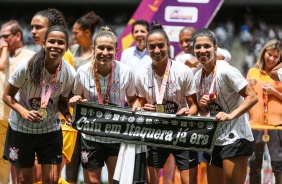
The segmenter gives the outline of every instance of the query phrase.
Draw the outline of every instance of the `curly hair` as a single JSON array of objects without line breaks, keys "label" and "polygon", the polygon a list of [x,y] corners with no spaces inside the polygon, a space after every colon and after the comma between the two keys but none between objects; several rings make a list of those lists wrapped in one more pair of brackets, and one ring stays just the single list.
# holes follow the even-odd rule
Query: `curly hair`
[{"label": "curly hair", "polygon": [[65,28],[66,30],[67,28],[67,23],[66,23],[64,15],[58,10],[53,8],[48,8],[48,9],[37,12],[34,16],[39,15],[44,17],[47,18],[48,22],[48,27],[55,26],[55,25],[59,25]]},{"label": "curly hair", "polygon": [[94,11],[90,11],[92,12],[89,12],[78,19],[77,18],[76,23],[80,25],[81,29],[84,30],[89,29],[91,32],[92,37],[95,31],[95,29],[102,21],[103,20],[99,16],[94,13]]},{"label": "curly hair", "polygon": [[[28,67],[30,71],[30,74],[31,82],[38,86],[41,84],[42,70],[43,72],[42,68],[44,67],[45,53],[45,51],[42,47],[41,50],[34,55],[33,56],[28,62]],[[55,26],[48,27],[50,28],[46,31],[44,38],[44,40],[47,40],[49,34],[54,31],[59,31],[65,34],[65,37],[67,46],[69,45],[68,36],[68,32],[64,27],[59,25],[55,25]]]}]

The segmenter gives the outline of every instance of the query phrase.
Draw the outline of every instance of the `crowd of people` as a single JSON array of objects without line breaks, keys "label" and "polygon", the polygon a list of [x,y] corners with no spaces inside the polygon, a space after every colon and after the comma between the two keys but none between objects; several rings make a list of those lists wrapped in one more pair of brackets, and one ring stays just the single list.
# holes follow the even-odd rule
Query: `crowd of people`
[{"label": "crowd of people", "polygon": [[[49,8],[37,12],[30,20],[32,39],[40,48],[36,51],[28,50],[23,43],[23,29],[17,20],[11,20],[1,24],[0,37],[0,94],[2,98],[0,102],[0,154],[4,156],[0,160],[0,183],[7,183],[11,172],[12,183],[77,183],[79,168],[83,169],[84,183],[100,183],[102,168],[106,165],[108,173],[108,184],[117,183],[114,179],[116,165],[119,160],[122,147],[130,146],[119,140],[114,141],[81,133],[71,127],[73,110],[76,104],[87,102],[130,108],[134,111],[146,111],[175,114],[177,116],[201,116],[214,117],[220,124],[212,154],[201,152],[137,145],[146,152],[145,170],[138,179],[129,183],[158,183],[161,169],[165,172],[164,183],[169,183],[178,177],[178,183],[189,184],[198,183],[197,179],[199,163],[205,163],[205,169],[201,173],[207,176],[207,183],[215,184],[220,183],[243,184],[246,178],[248,165],[250,169],[250,183],[255,184],[261,180],[262,157],[265,143],[270,150],[271,162],[276,183],[281,183],[282,162],[281,153],[281,130],[261,130],[263,125],[275,127],[281,125],[282,77],[282,48],[278,39],[274,38],[267,40],[259,52],[256,64],[249,70],[246,78],[238,69],[230,65],[231,55],[229,51],[218,46],[218,42],[223,39],[216,36],[223,30],[216,29],[215,33],[206,27],[198,30],[192,27],[184,27],[179,33],[179,43],[182,51],[173,58],[170,57],[170,42],[162,24],[154,21],[150,23],[145,20],[136,20],[132,25],[132,35],[136,45],[122,51],[120,62],[116,60],[118,37],[107,25],[101,25],[102,19],[92,11],[77,19],[72,27],[72,34],[75,44],[69,42],[69,32],[63,15],[58,9]],[[66,164],[66,179],[61,178],[62,170]],[[261,128],[252,129],[255,125]],[[129,167],[122,167],[125,171]],[[168,103],[174,104],[171,108]]]}]

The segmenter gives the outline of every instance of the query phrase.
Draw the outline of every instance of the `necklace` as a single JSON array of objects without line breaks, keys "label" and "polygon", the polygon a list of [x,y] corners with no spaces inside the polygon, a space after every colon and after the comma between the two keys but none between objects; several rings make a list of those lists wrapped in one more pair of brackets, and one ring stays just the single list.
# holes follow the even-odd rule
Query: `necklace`
[{"label": "necklace", "polygon": [[46,110],[48,103],[50,97],[55,85],[57,76],[62,65],[62,61],[61,59],[60,63],[57,68],[53,78],[51,82],[47,91],[46,93],[46,82],[45,75],[46,77],[45,70],[45,60],[44,63],[44,67],[42,75],[43,80],[42,83],[41,101],[40,109],[38,111],[42,116],[43,119],[47,117],[47,110]]},{"label": "necklace", "polygon": [[[213,72],[213,79],[208,93],[209,95],[210,100],[213,101],[217,100],[218,96],[216,89],[216,65],[218,60],[217,60],[214,65]],[[205,88],[203,86],[203,82],[205,78],[207,72],[206,71],[203,67],[202,69],[202,72],[200,82],[200,95],[202,96],[206,94],[205,92]]]},{"label": "necklace", "polygon": [[[110,91],[112,84],[112,78],[114,71],[114,61],[112,64],[111,72],[109,77],[107,86],[106,90],[102,92],[101,88],[100,79],[97,66],[95,64],[94,67],[94,74],[97,94],[98,94],[98,103],[101,104],[107,104],[109,103]],[[103,92],[104,94],[104,100],[103,97]]]},{"label": "necklace", "polygon": [[[166,68],[162,81],[160,89],[160,91],[158,85],[156,78],[156,74],[154,71],[154,79],[153,77],[154,81],[155,90],[156,100],[156,112],[160,112],[164,113],[165,110],[163,105],[162,104],[166,87],[168,79],[170,69],[171,65],[171,61],[169,59],[167,62]],[[153,66],[152,67],[153,69]]]}]

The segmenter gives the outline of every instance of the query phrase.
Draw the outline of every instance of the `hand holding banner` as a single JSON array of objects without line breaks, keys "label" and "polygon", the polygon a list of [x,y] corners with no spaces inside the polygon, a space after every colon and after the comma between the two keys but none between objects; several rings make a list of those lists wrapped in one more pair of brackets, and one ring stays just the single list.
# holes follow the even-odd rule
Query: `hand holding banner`
[{"label": "hand holding banner", "polygon": [[219,124],[214,118],[197,116],[176,116],[172,114],[168,114],[144,111],[137,111],[134,115],[130,109],[93,103],[87,102],[89,103],[82,103],[75,106],[74,120],[72,126],[76,129],[81,132],[98,138],[101,137],[114,140],[120,140],[124,142],[136,144],[144,144],[156,147],[161,147],[177,149],[200,151],[211,153],[213,149],[218,130]]}]

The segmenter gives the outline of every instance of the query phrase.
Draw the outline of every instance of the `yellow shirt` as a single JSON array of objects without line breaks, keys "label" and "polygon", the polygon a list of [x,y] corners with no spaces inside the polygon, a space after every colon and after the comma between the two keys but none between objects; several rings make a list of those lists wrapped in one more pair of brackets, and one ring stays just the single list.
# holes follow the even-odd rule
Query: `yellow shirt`
[{"label": "yellow shirt", "polygon": [[[65,52],[65,53],[63,57],[63,59],[70,63],[73,67],[74,66],[74,62],[72,54],[69,49]],[[71,127],[67,125],[63,125],[62,128],[62,130],[75,131],[77,131]],[[70,108],[70,113],[73,114],[73,108]],[[60,114],[60,118],[63,119],[65,119],[62,114]]]},{"label": "yellow shirt", "polygon": [[[263,90],[262,86],[265,84],[268,84],[272,86],[281,93],[282,93],[282,82],[272,80],[267,74],[261,74],[258,68],[254,67],[249,70],[247,76],[247,80],[250,79],[257,79],[257,84],[251,86],[257,95],[258,99],[258,103],[253,106],[249,111],[249,123],[252,125],[263,125],[264,123],[264,109],[263,94]],[[268,125],[272,125],[274,126],[278,125],[282,125],[282,102],[278,98],[273,95],[268,95]]]}]

